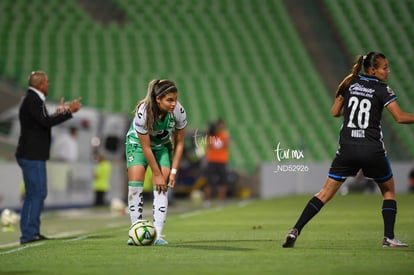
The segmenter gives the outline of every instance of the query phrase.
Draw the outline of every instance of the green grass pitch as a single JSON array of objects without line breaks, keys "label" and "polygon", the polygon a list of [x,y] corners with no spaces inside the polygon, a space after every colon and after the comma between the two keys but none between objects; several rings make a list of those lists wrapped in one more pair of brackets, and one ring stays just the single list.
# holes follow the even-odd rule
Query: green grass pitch
[{"label": "green grass pitch", "polygon": [[[396,227],[396,236],[411,246],[407,248],[382,248],[381,243],[383,232],[381,211],[382,199],[379,194],[351,194],[346,196],[337,195],[305,228],[293,249],[285,249],[281,247],[282,240],[311,196],[296,196],[266,200],[257,200],[232,203],[228,206],[207,209],[195,208],[184,213],[173,213],[173,205],[165,227],[165,236],[171,245],[163,247],[150,246],[146,247],[126,246],[129,216],[115,216],[103,211],[94,212],[92,217],[72,216],[61,216],[46,213],[42,221],[43,233],[55,236],[53,240],[43,241],[22,246],[16,245],[0,247],[0,274],[179,274],[390,274],[414,274],[414,196],[408,194],[398,195],[398,213]],[[1,244],[6,243],[7,234],[14,234],[13,238],[19,236],[17,232],[0,232]]]}]

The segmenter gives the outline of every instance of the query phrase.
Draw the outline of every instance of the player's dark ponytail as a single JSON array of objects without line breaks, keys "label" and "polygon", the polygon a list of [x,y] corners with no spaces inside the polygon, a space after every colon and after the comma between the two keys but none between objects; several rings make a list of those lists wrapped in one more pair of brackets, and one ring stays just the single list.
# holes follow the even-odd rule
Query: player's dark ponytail
[{"label": "player's dark ponytail", "polygon": [[349,86],[352,81],[360,72],[363,64],[364,58],[364,56],[360,55],[359,55],[356,61],[353,66],[351,73],[345,77],[339,85],[336,91],[336,97],[343,94],[344,91],[348,89]]},{"label": "player's dark ponytail", "polygon": [[337,97],[343,93],[349,86],[351,82],[360,72],[363,66],[364,72],[368,72],[368,69],[371,67],[378,68],[378,61],[377,63],[378,58],[386,59],[385,55],[379,52],[374,52],[372,51],[363,56],[359,55],[354,65],[353,66],[351,73],[343,79],[341,83],[339,85],[336,92],[336,97]]}]

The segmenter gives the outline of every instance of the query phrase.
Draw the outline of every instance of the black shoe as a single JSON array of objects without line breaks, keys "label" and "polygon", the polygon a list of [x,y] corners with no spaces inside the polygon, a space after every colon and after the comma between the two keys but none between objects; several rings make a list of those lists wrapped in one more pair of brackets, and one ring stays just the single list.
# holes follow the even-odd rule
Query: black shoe
[{"label": "black shoe", "polygon": [[20,244],[32,243],[33,242],[45,240],[50,240],[49,238],[43,235],[40,234],[36,236],[32,239],[24,242],[20,242]]},{"label": "black shoe", "polygon": [[286,236],[284,243],[283,242],[282,247],[287,248],[293,248],[296,240],[298,236],[298,230],[295,228],[294,228],[290,230]]},{"label": "black shoe", "polygon": [[49,240],[51,239],[43,235],[39,234],[37,237],[40,239],[38,240]]}]

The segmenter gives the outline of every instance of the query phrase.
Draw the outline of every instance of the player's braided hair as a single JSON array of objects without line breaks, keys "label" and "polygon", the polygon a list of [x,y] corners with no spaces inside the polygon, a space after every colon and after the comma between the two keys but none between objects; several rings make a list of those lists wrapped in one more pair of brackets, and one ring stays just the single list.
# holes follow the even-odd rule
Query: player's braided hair
[{"label": "player's braided hair", "polygon": [[144,103],[146,104],[146,117],[145,128],[149,131],[153,131],[153,126],[160,114],[160,110],[158,106],[156,101],[157,97],[161,98],[165,97],[168,93],[178,92],[176,85],[172,81],[168,80],[161,80],[155,79],[151,80],[148,86],[147,93],[146,97],[138,103],[134,111],[136,113],[140,105]]},{"label": "player's braided hair", "polygon": [[386,58],[384,54],[377,52],[370,52],[366,55],[359,55],[356,60],[356,61],[353,66],[351,73],[345,77],[339,85],[336,91],[336,97],[337,97],[342,94],[345,90],[347,90],[352,80],[356,77],[357,77],[360,72],[363,66],[364,72],[367,72],[370,67],[372,67],[377,68],[378,66],[378,61],[377,63],[378,58]]}]

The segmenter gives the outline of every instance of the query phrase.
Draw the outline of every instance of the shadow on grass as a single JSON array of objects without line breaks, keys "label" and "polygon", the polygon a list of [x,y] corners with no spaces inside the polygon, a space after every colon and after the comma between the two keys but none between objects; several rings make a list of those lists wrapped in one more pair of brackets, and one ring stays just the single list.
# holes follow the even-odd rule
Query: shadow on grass
[{"label": "shadow on grass", "polygon": [[56,240],[70,241],[74,241],[86,239],[107,239],[115,237],[112,235],[80,235],[82,236],[73,237],[75,236],[70,237],[66,237],[54,238]]},{"label": "shadow on grass", "polygon": [[37,273],[34,271],[28,271],[22,270],[24,271],[0,271],[0,274],[6,274],[10,275],[17,274],[24,274]]},{"label": "shadow on grass", "polygon": [[[251,248],[239,247],[228,245],[232,243],[251,242],[257,243],[258,242],[268,242],[272,240],[206,240],[204,241],[197,241],[183,242],[179,244],[171,244],[170,247],[175,248],[184,248],[193,249],[206,250],[229,251],[253,251],[258,249]],[[211,245],[214,243],[220,243],[224,245]]]},{"label": "shadow on grass", "polygon": [[343,251],[374,251],[376,252],[383,251],[386,253],[403,253],[410,252],[410,253],[414,251],[414,247],[409,245],[408,247],[382,247],[382,243],[377,243],[373,244],[372,242],[364,243],[357,241],[323,241],[319,240],[316,244],[314,242],[310,243],[300,243],[300,242],[296,244],[294,249],[313,250],[330,251],[328,250]]}]

